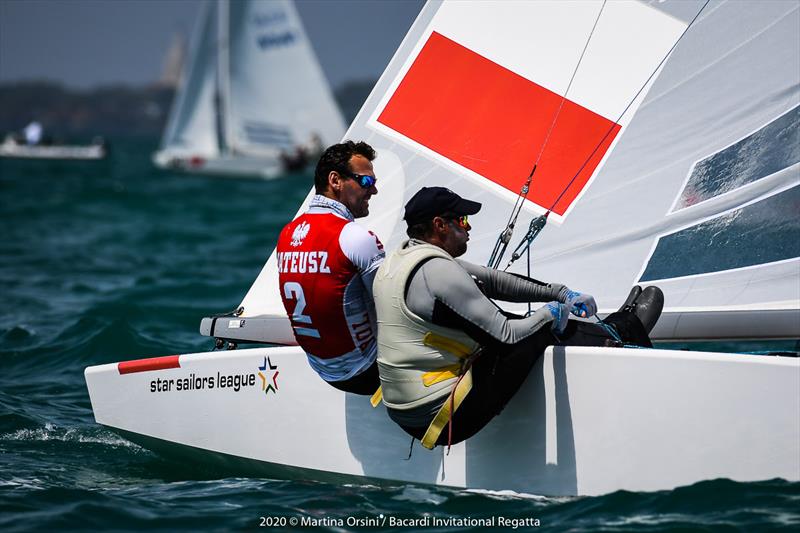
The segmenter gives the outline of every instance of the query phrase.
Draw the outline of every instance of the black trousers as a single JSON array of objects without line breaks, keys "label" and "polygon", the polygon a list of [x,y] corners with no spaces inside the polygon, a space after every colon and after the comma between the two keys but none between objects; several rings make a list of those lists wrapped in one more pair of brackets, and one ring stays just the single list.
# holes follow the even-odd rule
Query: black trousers
[{"label": "black trousers", "polygon": [[[544,328],[509,348],[496,350],[485,350],[474,362],[472,367],[473,387],[453,416],[451,422],[444,428],[437,441],[437,445],[455,444],[473,436],[501,411],[523,384],[535,362],[543,353],[547,346],[556,345],[589,346],[620,346],[601,325],[574,320],[570,320],[564,333],[557,337],[548,328]],[[613,327],[623,341],[641,346],[653,347],[646,331],[636,316],[628,312],[616,312],[603,321]],[[424,427],[412,427],[401,425],[402,429],[420,441],[430,425],[429,421]],[[448,441],[450,425],[452,425],[452,440]]]},{"label": "black trousers", "polygon": [[340,381],[327,381],[328,384],[342,391],[362,395],[372,396],[377,390],[380,385],[379,377],[376,360],[369,368],[353,377],[349,379]]}]

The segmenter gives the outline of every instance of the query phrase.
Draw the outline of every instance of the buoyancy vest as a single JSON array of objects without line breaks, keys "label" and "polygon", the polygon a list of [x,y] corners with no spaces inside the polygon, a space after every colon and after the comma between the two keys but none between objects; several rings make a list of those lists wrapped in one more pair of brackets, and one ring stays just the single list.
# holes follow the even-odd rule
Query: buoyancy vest
[{"label": "buoyancy vest", "polygon": [[[413,313],[407,306],[405,300],[405,291],[411,274],[419,264],[433,258],[454,259],[437,245],[421,244],[399,249],[390,254],[378,270],[373,286],[373,292],[378,322],[378,353],[377,358],[384,404],[388,407],[396,409],[409,409],[440,400],[450,394],[460,374],[458,369],[463,367],[465,360],[446,348],[447,341],[475,353],[480,346],[463,331],[437,325]],[[432,337],[446,342],[428,342]]]}]

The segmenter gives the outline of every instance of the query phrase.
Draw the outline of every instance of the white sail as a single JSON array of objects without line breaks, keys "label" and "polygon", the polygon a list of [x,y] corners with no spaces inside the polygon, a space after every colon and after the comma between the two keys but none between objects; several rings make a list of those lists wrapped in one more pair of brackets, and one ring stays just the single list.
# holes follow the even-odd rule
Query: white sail
[{"label": "white sail", "polygon": [[[704,2],[431,2],[423,10],[346,136],[369,141],[379,153],[375,165],[380,192],[371,202],[371,216],[360,220],[392,249],[405,238],[402,205],[423,185],[442,185],[485,205],[471,220],[473,228],[467,259],[484,265],[534,163],[539,162],[516,231],[501,267],[505,265],[532,217],[552,208],[549,224],[531,246],[531,276],[562,283],[594,295],[605,313],[616,309],[633,284],[658,284],[664,291],[667,306],[653,336],[664,339],[740,338],[797,338],[800,334],[800,223],[796,209],[800,179],[798,139],[800,92],[800,4],[792,3]],[[243,316],[282,315],[273,257],[243,300]],[[528,273],[525,256],[510,267],[511,272]]]},{"label": "white sail", "polygon": [[213,157],[219,153],[219,144],[216,123],[216,110],[214,102],[216,91],[216,73],[215,68],[216,44],[216,20],[213,3],[209,2],[204,5],[192,38],[190,60],[185,69],[162,142],[161,149],[205,157]]},{"label": "white sail", "polygon": [[205,5],[185,82],[179,91],[161,149],[155,157],[157,165],[202,173],[265,177],[275,177],[283,172],[280,156],[282,152],[290,154],[299,146],[309,147],[313,144],[330,144],[339,140],[345,129],[343,120],[291,0],[221,0]]},{"label": "white sail", "polygon": [[229,2],[228,33],[230,46],[228,104],[226,112],[226,126],[228,145],[236,152],[256,155],[293,147],[306,142],[316,133],[324,143],[337,143],[345,129],[345,125],[293,4],[287,0]]}]

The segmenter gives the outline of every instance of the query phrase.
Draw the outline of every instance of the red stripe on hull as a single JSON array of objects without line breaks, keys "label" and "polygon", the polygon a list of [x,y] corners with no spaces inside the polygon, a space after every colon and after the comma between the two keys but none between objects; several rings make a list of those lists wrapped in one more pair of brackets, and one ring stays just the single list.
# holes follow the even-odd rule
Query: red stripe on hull
[{"label": "red stripe on hull", "polygon": [[[562,102],[562,96],[532,82],[441,35],[433,32],[379,117],[379,122],[516,194],[529,174]],[[575,175],[579,175],[552,211],[562,215],[587,183],[620,129],[618,124],[571,101],[565,100],[534,177],[528,199],[545,208],[550,208]],[[590,156],[600,142],[600,147]]]},{"label": "red stripe on hull", "polygon": [[122,362],[118,363],[118,370],[121,375],[126,374],[141,372],[161,370],[175,368],[180,368],[179,355],[166,356]]}]

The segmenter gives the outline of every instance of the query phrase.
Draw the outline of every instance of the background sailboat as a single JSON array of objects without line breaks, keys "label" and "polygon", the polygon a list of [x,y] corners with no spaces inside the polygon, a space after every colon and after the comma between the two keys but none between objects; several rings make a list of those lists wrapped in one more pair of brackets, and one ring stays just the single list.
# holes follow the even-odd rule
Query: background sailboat
[{"label": "background sailboat", "polygon": [[293,156],[298,146],[312,151],[316,145],[333,143],[343,135],[344,123],[291,0],[246,0],[234,2],[223,0],[205,4],[193,37],[190,60],[176,98],[160,149],[154,156],[154,163],[160,167],[181,169],[189,172],[271,178],[285,172],[280,156]]},{"label": "background sailboat", "polygon": [[0,157],[7,158],[44,160],[73,160],[84,161],[101,160],[105,158],[108,152],[107,147],[101,138],[91,144],[87,145],[32,145],[16,142],[10,134],[0,145]]},{"label": "background sailboat", "polygon": [[[659,283],[666,295],[665,315],[655,333],[661,339],[800,338],[800,261],[796,194],[798,189],[797,109],[800,92],[800,22],[797,4],[670,2],[474,2],[429,2],[420,15],[346,136],[369,141],[380,154],[374,165],[381,185],[365,223],[392,249],[404,238],[403,203],[423,185],[443,185],[485,205],[474,223],[467,260],[485,264],[534,163],[538,163],[518,225],[549,209],[550,221],[532,246],[531,275],[593,293],[606,312],[616,309],[633,283]],[[417,452],[407,461],[408,437],[363,398],[342,394],[320,382],[295,346],[193,354],[90,367],[86,376],[96,420],[147,446],[168,451],[199,451],[220,461],[241,462],[269,475],[324,478],[353,476],[549,494],[599,494],[619,489],[656,490],[718,477],[740,480],[800,479],[800,362],[797,358],[674,351],[569,347],[548,349],[513,402],[477,436],[444,453]],[[295,344],[280,302],[274,253],[234,314],[205,319],[200,330],[220,339]],[[525,256],[509,270],[527,274]],[[269,429],[251,422],[268,415]]]}]

